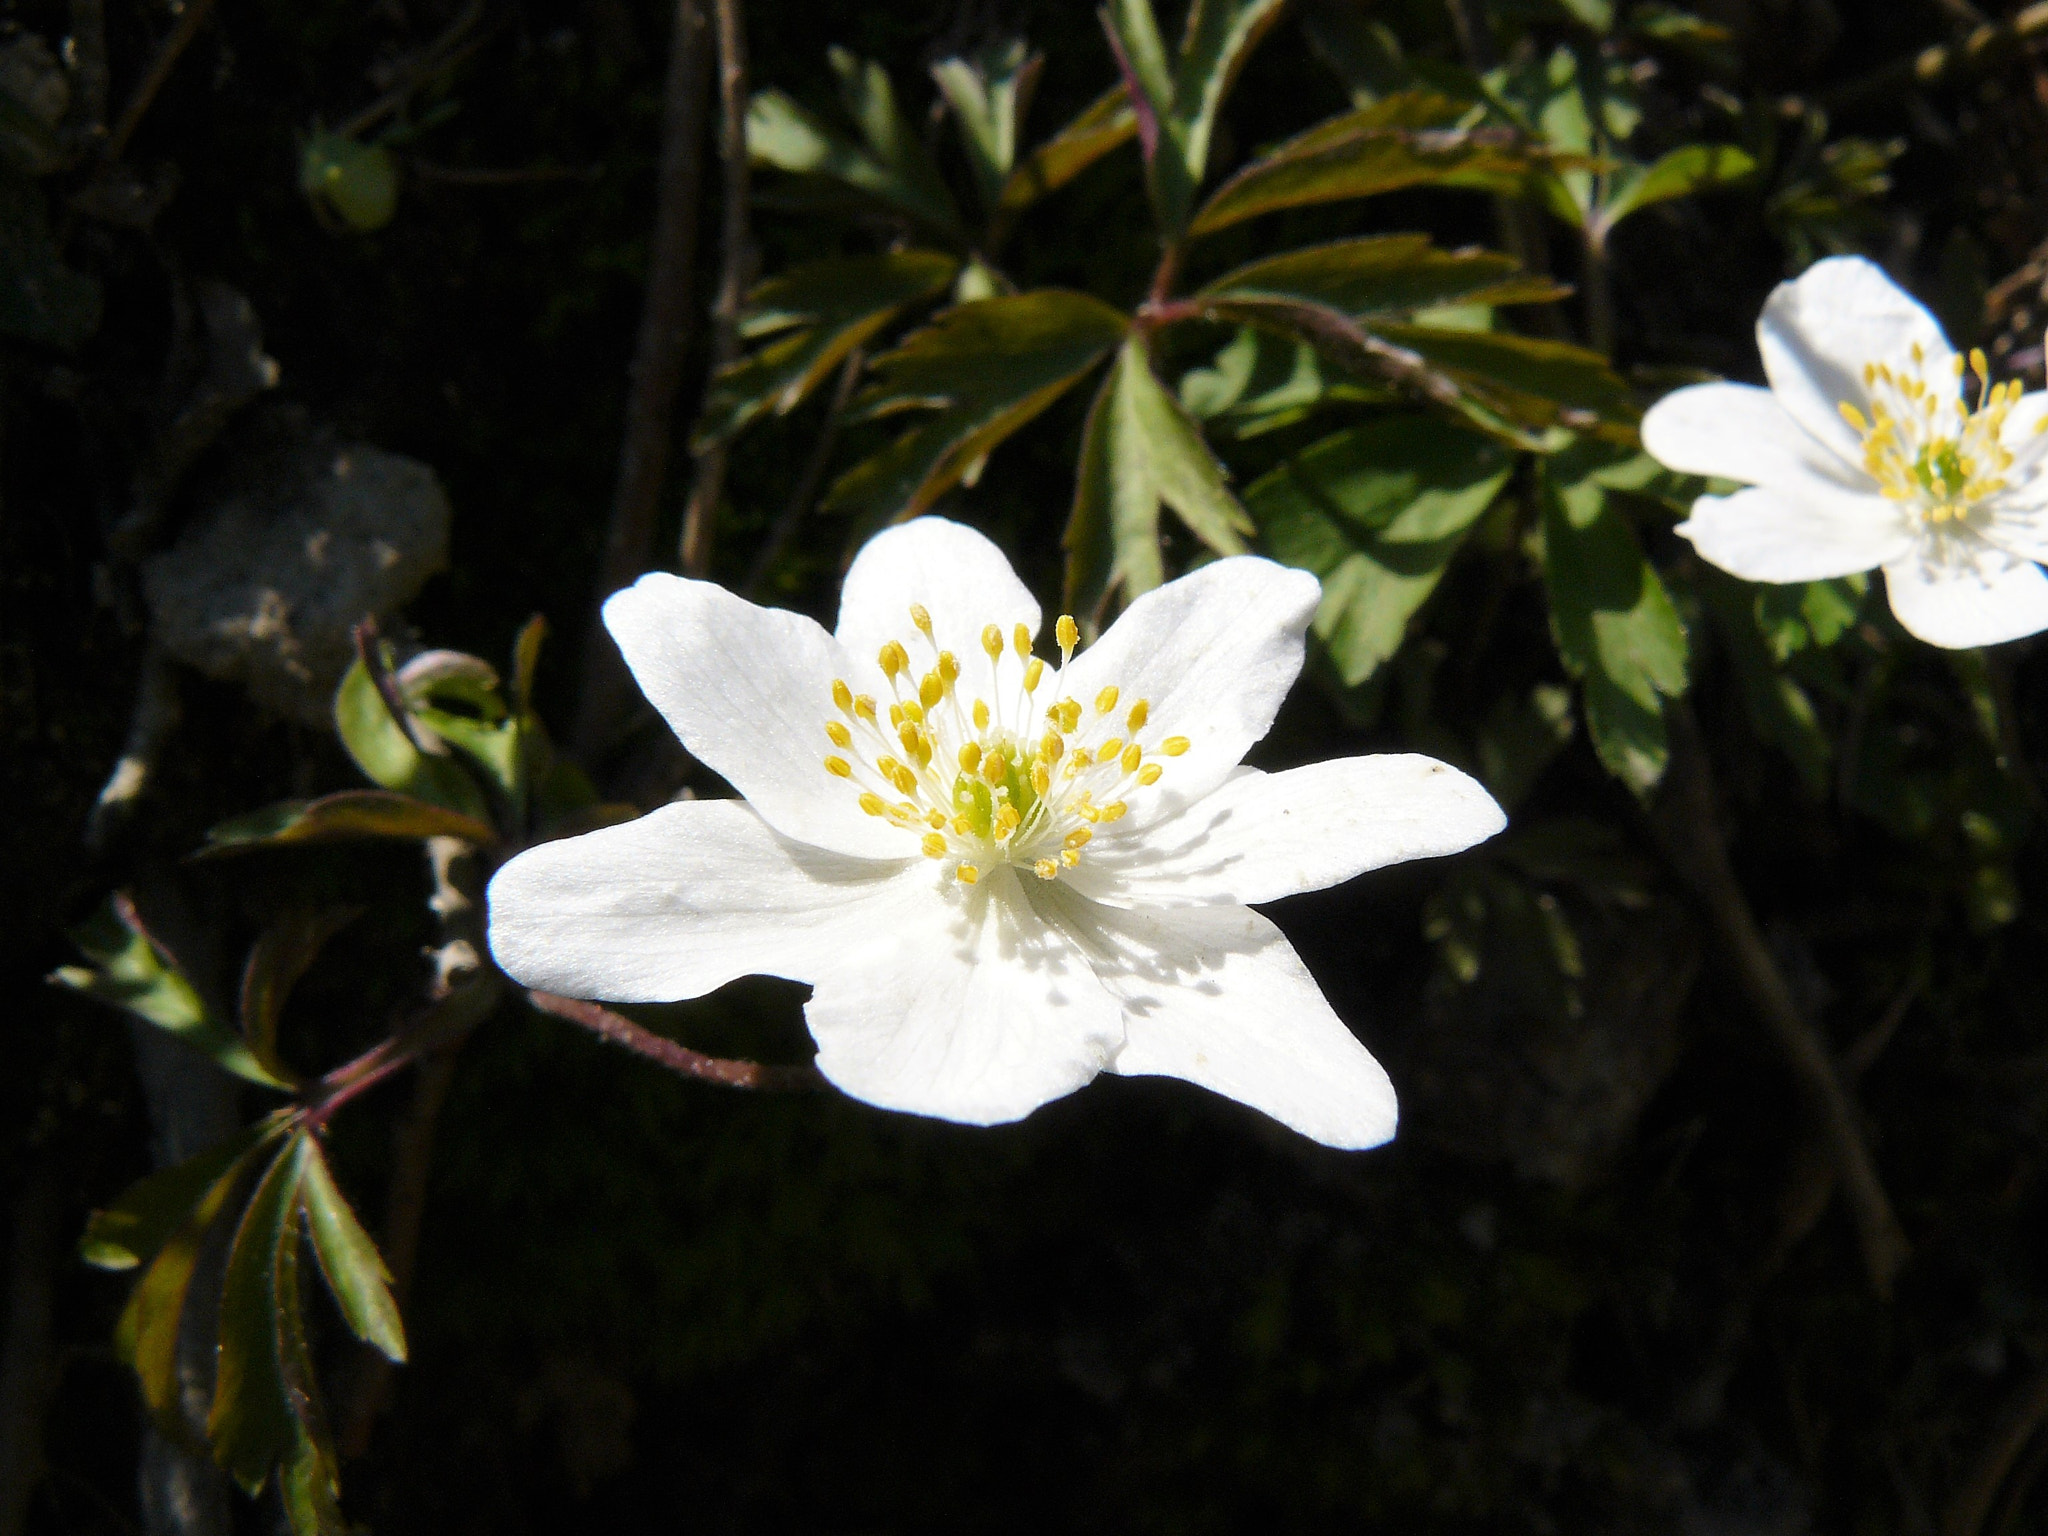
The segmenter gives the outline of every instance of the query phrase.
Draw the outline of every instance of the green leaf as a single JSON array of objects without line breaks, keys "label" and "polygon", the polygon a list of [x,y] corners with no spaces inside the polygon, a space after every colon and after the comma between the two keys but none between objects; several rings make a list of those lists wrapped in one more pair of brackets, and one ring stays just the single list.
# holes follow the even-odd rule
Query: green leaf
[{"label": "green leaf", "polygon": [[1405,92],[1328,121],[1287,142],[1233,174],[1212,195],[1189,224],[1189,235],[1205,235],[1260,215],[1289,208],[1369,196],[1417,185],[1438,185],[1510,193],[1518,191],[1527,175],[1549,158],[1515,129],[1467,125],[1471,104],[1428,92]]},{"label": "green leaf", "polygon": [[227,1165],[152,1259],[131,1292],[116,1327],[116,1352],[135,1370],[146,1406],[170,1436],[184,1436],[178,1346],[186,1303],[200,1252],[209,1231],[245,1178],[258,1153],[286,1129],[286,1120],[275,1116],[258,1127],[258,1137]]},{"label": "green leaf", "polygon": [[856,144],[778,90],[761,91],[752,98],[746,120],[749,157],[756,163],[795,174],[831,180],[914,220],[955,244],[964,238],[957,208],[922,143],[897,112],[888,78],[879,65],[833,47],[827,57],[839,78],[842,98],[866,144]]},{"label": "green leaf", "polygon": [[1610,229],[1635,213],[1656,203],[1746,181],[1755,174],[1756,160],[1741,149],[1726,145],[1692,144],[1669,151],[1647,167],[1630,166],[1611,176],[1607,200],[1599,214],[1600,225]]},{"label": "green leaf", "polygon": [[1443,251],[1424,234],[1398,234],[1343,240],[1292,251],[1245,265],[1205,286],[1194,301],[1260,299],[1300,301],[1324,306],[1358,319],[1458,304],[1500,305],[1556,301],[1570,291],[1547,278],[1523,272],[1512,257],[1480,250]]},{"label": "green leaf", "polygon": [[1006,177],[1000,199],[1001,211],[1012,215],[1066,184],[1098,160],[1137,135],[1138,122],[1125,89],[1121,84],[1106,92],[1054,136],[1036,148]]},{"label": "green leaf", "polygon": [[1341,0],[1306,0],[1300,9],[1301,24],[1314,53],[1338,76],[1355,106],[1365,107],[1413,83],[1398,37],[1382,22],[1367,20],[1360,8]]},{"label": "green leaf", "polygon": [[230,1073],[267,1088],[289,1090],[292,1080],[267,1068],[229,1025],[213,1014],[167,950],[149,934],[129,897],[118,892],[87,922],[69,936],[93,963],[92,967],[65,966],[53,972],[50,980],[141,1018],[205,1054]]},{"label": "green leaf", "polygon": [[993,213],[1001,206],[1005,185],[1016,163],[1023,120],[1044,64],[1044,54],[1029,50],[1021,39],[1011,38],[992,43],[971,58],[949,57],[932,65],[931,72],[959,127],[962,146],[976,179],[984,210]]},{"label": "green leaf", "polygon": [[240,1030],[252,1053],[276,1074],[286,1071],[277,1060],[276,1036],[285,1000],[328,940],[362,912],[360,907],[290,908],[261,932],[248,957],[242,977],[239,1012]]},{"label": "green leaf", "polygon": [[1181,126],[1179,135],[1190,186],[1199,186],[1205,176],[1217,112],[1250,54],[1281,14],[1285,0],[1192,0],[1173,82],[1173,111]]},{"label": "green leaf", "polygon": [[80,1242],[80,1258],[87,1264],[113,1272],[150,1263],[192,1217],[196,1208],[237,1162],[249,1154],[270,1132],[267,1122],[259,1122],[212,1148],[149,1175],[129,1187],[112,1205],[91,1214]]},{"label": "green leaf", "polygon": [[286,801],[230,819],[209,829],[203,855],[236,852],[258,847],[371,838],[421,839],[438,836],[456,837],[480,844],[495,842],[497,834],[488,823],[405,795],[379,790],[351,790],[308,801]]},{"label": "green leaf", "polygon": [[957,258],[938,252],[910,250],[869,256],[830,259],[799,266],[758,286],[750,296],[740,332],[749,339],[765,339],[759,348],[719,373],[692,438],[693,450],[699,452],[735,434],[764,413],[787,414],[832,376],[852,350],[865,345],[907,308],[938,296],[961,268]]},{"label": "green leaf", "polygon": [[1170,233],[1180,230],[1193,196],[1183,140],[1183,124],[1174,112],[1174,71],[1151,0],[1108,0],[1099,11],[1134,114],[1145,168],[1148,196],[1161,229]]},{"label": "green leaf", "polygon": [[1539,430],[1555,426],[1633,441],[1633,424],[1641,417],[1630,389],[1599,353],[1565,343],[1510,334],[1381,322],[1370,327],[1375,337],[1420,359],[1431,371],[1452,383],[1463,398],[1482,413],[1516,427]]},{"label": "green leaf", "polygon": [[1121,314],[1086,294],[1049,289],[975,302],[950,309],[875,363],[876,382],[855,402],[856,415],[868,419],[920,408],[933,411],[881,452],[853,467],[832,488],[826,504],[836,510],[857,510],[869,519],[905,519],[918,515],[980,463],[992,449],[1050,405],[1123,339],[1127,323]]},{"label": "green leaf", "polygon": [[1324,585],[1314,627],[1347,686],[1363,683],[1400,648],[1410,620],[1428,598],[1464,537],[1505,484],[1513,466],[1505,451],[1488,439],[1433,417],[1385,417],[1319,441],[1254,484],[1245,497],[1265,545],[1278,560],[1314,572]]},{"label": "green leaf", "polygon": [[[336,1460],[324,1437],[309,1432],[302,1421],[296,1425],[291,1451],[278,1469],[280,1498],[293,1536],[350,1536],[351,1530],[339,1506],[340,1485]],[[295,1353],[306,1355],[302,1343]]]},{"label": "green leaf", "polygon": [[340,739],[362,772],[375,783],[487,825],[491,817],[488,805],[474,778],[444,751],[421,750],[423,746],[437,747],[441,744],[398,721],[363,661],[358,657],[339,685],[333,706]]},{"label": "green leaf", "polygon": [[1661,777],[1668,753],[1662,714],[1663,698],[1682,695],[1687,685],[1687,644],[1684,630],[1662,581],[1643,555],[1629,523],[1597,478],[1598,469],[1613,458],[1596,444],[1577,447],[1545,465],[1542,494],[1544,563],[1553,635],[1568,673],[1583,680],[1589,734],[1605,766],[1638,793],[1647,793]]},{"label": "green leaf", "polygon": [[1253,524],[1226,485],[1226,475],[1183,405],[1157,381],[1141,341],[1127,340],[1092,405],[1084,434],[1075,498],[1064,541],[1068,553],[1067,592],[1075,611],[1095,612],[1101,593],[1120,583],[1126,600],[1161,584],[1164,578],[1159,542],[1159,506],[1170,506],[1195,536],[1218,554],[1242,553]]},{"label": "green leaf", "polygon": [[1512,814],[1544,770],[1568,744],[1575,730],[1569,690],[1555,685],[1539,683],[1526,693],[1502,694],[1490,710],[1478,738],[1478,775],[1502,806]]},{"label": "green leaf", "polygon": [[324,1276],[353,1334],[395,1363],[405,1363],[406,1347],[400,1314],[389,1288],[392,1279],[377,1248],[337,1186],[320,1148],[315,1144],[307,1147],[301,1190],[314,1250]]},{"label": "green leaf", "polygon": [[1312,345],[1289,333],[1244,325],[1208,367],[1189,370],[1179,382],[1181,402],[1201,421],[1212,422],[1237,439],[1248,439],[1292,425],[1320,406],[1337,403],[1360,405],[1392,403],[1399,397],[1382,385],[1355,381],[1346,374],[1329,375]]},{"label": "green leaf", "polygon": [[[293,1235],[279,1247],[276,1288],[282,1304],[277,1315],[278,1366],[293,1420],[292,1446],[278,1468],[280,1498],[295,1536],[351,1536],[340,1510],[338,1467],[320,1398],[305,1327],[299,1274],[301,1246]],[[317,1155],[317,1144],[307,1141],[308,1154]]]},{"label": "green leaf", "polygon": [[298,1241],[298,1196],[308,1134],[296,1131],[266,1169],[241,1219],[227,1260],[221,1300],[219,1346],[214,1395],[206,1430],[217,1460],[252,1497],[292,1447],[298,1426],[279,1357],[279,1322],[282,1311],[298,1307],[295,1257],[283,1259],[283,1250]]},{"label": "green leaf", "polygon": [[1731,664],[1752,729],[1760,739],[1778,747],[1790,759],[1809,798],[1819,800],[1826,797],[1833,749],[1809,696],[1796,680],[1781,670],[1783,656],[1774,656],[1772,640],[1761,625],[1761,611],[1748,585],[1709,571],[1699,583]]}]

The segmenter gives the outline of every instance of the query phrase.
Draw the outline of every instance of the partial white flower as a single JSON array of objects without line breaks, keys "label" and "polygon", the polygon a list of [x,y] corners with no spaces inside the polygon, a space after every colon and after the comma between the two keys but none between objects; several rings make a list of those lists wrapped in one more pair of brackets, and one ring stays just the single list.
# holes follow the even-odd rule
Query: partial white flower
[{"label": "partial white flower", "polygon": [[1653,406],[1641,426],[1645,449],[1671,469],[1743,482],[1751,487],[1726,497],[1702,496],[1680,529],[1706,560],[1746,580],[1784,583],[1827,579],[1883,568],[1892,609],[1904,628],[1933,645],[1957,648],[2001,643],[2048,628],[2048,576],[2036,562],[2048,558],[2047,394],[1991,383],[1982,351],[1959,357],[1930,313],[1864,258],[1826,259],[1773,292],[1758,321],[1758,340],[1769,389],[1719,382],[1680,389]]},{"label": "partial white flower", "polygon": [[822,1073],[849,1094],[880,1106],[984,1125],[1017,1119],[1103,1072],[1176,1075],[1242,1101],[1334,1147],[1371,1147],[1393,1135],[1397,1106],[1386,1074],[1333,1012],[1279,929],[1247,905],[1333,884],[1382,865],[1464,849],[1505,825],[1500,809],[1472,778],[1424,756],[1361,756],[1268,775],[1239,766],[1294,682],[1320,589],[1313,576],[1249,556],[1220,560],[1134,601],[1098,644],[1078,654],[1074,620],[1057,621],[1058,664],[1032,654],[1041,613],[1000,552],[969,528],[929,516],[876,536],[848,572],[836,634],[795,613],[758,608],[711,584],[655,573],[608,600],[603,617],[642,687],[687,747],[746,798],[672,803],[633,823],[529,849],[501,868],[489,888],[490,942],[499,963],[525,986],[622,1002],[694,998],[744,974],[773,974],[813,985],[806,1013]]}]

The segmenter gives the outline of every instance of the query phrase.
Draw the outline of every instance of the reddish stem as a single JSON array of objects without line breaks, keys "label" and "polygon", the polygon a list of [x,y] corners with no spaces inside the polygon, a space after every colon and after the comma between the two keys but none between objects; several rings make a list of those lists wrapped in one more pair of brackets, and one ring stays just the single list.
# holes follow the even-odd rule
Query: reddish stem
[{"label": "reddish stem", "polygon": [[599,1004],[531,990],[527,999],[539,1010],[580,1025],[612,1044],[625,1048],[682,1075],[730,1087],[770,1091],[811,1091],[823,1087],[823,1080],[814,1067],[767,1065],[751,1061],[707,1056],[674,1042]]}]

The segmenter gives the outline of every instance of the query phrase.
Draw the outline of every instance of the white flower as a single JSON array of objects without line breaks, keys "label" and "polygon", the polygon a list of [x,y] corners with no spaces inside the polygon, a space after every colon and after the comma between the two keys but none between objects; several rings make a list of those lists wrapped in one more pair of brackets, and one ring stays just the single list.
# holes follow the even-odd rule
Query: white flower
[{"label": "white flower", "polygon": [[2048,629],[2048,577],[2036,562],[2048,558],[2047,393],[2021,394],[2017,382],[1993,386],[1981,350],[1964,363],[1929,313],[1866,259],[1826,259],[1774,291],[1757,322],[1758,341],[1770,389],[1719,382],[1680,389],[1654,406],[1641,425],[1645,449],[1671,469],[1749,483],[1733,496],[1700,498],[1680,532],[1712,563],[1747,580],[1786,583],[1838,577],[1883,567],[1892,609],[1904,628],[1931,644],[1954,648],[1994,644]]},{"label": "white flower", "polygon": [[1359,756],[1268,775],[1238,766],[1295,681],[1320,588],[1313,576],[1250,556],[1220,560],[1134,601],[1098,644],[1077,655],[1074,620],[1057,621],[1058,666],[1031,655],[1040,609],[993,544],[964,526],[927,516],[873,538],[847,573],[836,634],[795,613],[756,607],[711,584],[653,573],[607,601],[603,617],[642,687],[688,748],[746,798],[672,803],[633,823],[529,849],[499,870],[489,889],[490,945],[503,968],[527,987],[624,1002],[694,998],[744,974],[772,974],[812,984],[806,1015],[822,1073],[847,1093],[879,1106],[979,1124],[1015,1120],[1105,1071],[1179,1076],[1246,1103],[1329,1145],[1366,1148],[1394,1134],[1395,1096],[1382,1069],[1336,1016],[1278,928],[1246,905],[1334,884],[1388,863],[1458,851],[1499,831],[1503,814],[1474,780],[1425,756]]}]

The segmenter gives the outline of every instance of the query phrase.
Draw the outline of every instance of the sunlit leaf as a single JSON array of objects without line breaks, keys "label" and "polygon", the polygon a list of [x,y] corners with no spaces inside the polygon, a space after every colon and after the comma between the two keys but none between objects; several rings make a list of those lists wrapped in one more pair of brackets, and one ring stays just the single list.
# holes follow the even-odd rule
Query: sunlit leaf
[{"label": "sunlit leaf", "polygon": [[1479,250],[1444,251],[1424,234],[1398,234],[1343,240],[1297,250],[1249,263],[1204,286],[1194,301],[1256,299],[1305,300],[1358,318],[1385,316],[1453,304],[1503,305],[1554,301],[1570,291],[1545,277],[1523,272],[1510,256]]},{"label": "sunlit leaf", "polygon": [[1002,202],[1005,185],[1016,163],[1024,117],[1044,64],[1044,54],[1030,50],[1021,39],[1003,39],[968,57],[951,56],[931,66],[933,78],[959,126],[961,143],[975,176],[984,209],[993,213]]},{"label": "sunlit leaf", "polygon": [[1470,125],[1471,104],[1425,91],[1392,96],[1311,129],[1236,172],[1215,191],[1189,224],[1190,235],[1207,234],[1259,215],[1295,207],[1363,197],[1417,185],[1438,185],[1513,193],[1546,157],[1514,129]]},{"label": "sunlit leaf", "polygon": [[298,1243],[298,1194],[308,1136],[299,1131],[288,1140],[263,1174],[240,1221],[227,1261],[221,1298],[219,1346],[214,1395],[206,1429],[217,1461],[252,1495],[261,1488],[274,1466],[290,1452],[297,1424],[279,1360],[279,1313],[298,1306],[295,1262],[288,1276],[280,1276],[280,1256],[286,1245]]},{"label": "sunlit leaf", "polygon": [[52,981],[137,1016],[212,1058],[222,1068],[246,1080],[269,1088],[289,1089],[290,1079],[269,1069],[251,1051],[234,1029],[211,1011],[169,952],[147,931],[130,898],[118,893],[70,937],[92,963],[91,967],[64,966],[52,973]]},{"label": "sunlit leaf", "polygon": [[343,744],[365,776],[383,787],[453,812],[475,822],[489,824],[489,807],[475,779],[436,742],[401,724],[361,658],[351,665],[337,690],[334,703],[335,723]]},{"label": "sunlit leaf", "polygon": [[1067,183],[1098,160],[1137,135],[1137,119],[1123,85],[1117,85],[1095,101],[1052,138],[1035,148],[1005,179],[999,202],[1003,211],[1013,214]]},{"label": "sunlit leaf", "polygon": [[112,1204],[91,1214],[78,1248],[83,1261],[98,1268],[117,1271],[152,1262],[225,1174],[271,1132],[267,1122],[259,1122],[212,1148],[135,1182]]},{"label": "sunlit leaf", "polygon": [[1203,544],[1223,555],[1242,552],[1253,524],[1227,487],[1225,474],[1182,404],[1156,380],[1142,342],[1127,340],[1092,405],[1084,434],[1075,498],[1066,535],[1068,602],[1079,611],[1094,611],[1104,590],[1119,584],[1127,600],[1164,582],[1159,533],[1159,507],[1168,505]]},{"label": "sunlit leaf", "polygon": [[858,511],[868,518],[905,519],[924,511],[1002,441],[1052,403],[1123,339],[1127,322],[1119,312],[1085,294],[1049,289],[957,306],[875,363],[876,382],[855,402],[858,415],[869,418],[916,410],[930,411],[890,446],[847,472],[833,487],[827,502],[833,509]]},{"label": "sunlit leaf", "polygon": [[1633,440],[1633,423],[1641,417],[1630,389],[1600,354],[1567,343],[1512,334],[1381,322],[1371,326],[1376,338],[1416,356],[1484,410],[1515,426],[1533,429],[1560,426]]},{"label": "sunlit leaf", "polygon": [[495,841],[496,832],[488,823],[403,795],[381,790],[351,790],[308,801],[286,801],[230,819],[208,829],[205,854],[235,852],[258,847],[371,838],[420,839],[438,836],[456,837],[481,844]]},{"label": "sunlit leaf", "polygon": [[1610,176],[1608,197],[1600,212],[1600,222],[1609,229],[1647,206],[1710,189],[1740,183],[1755,175],[1755,159],[1741,149],[1726,145],[1693,144],[1673,149],[1648,166],[1630,166]]},{"label": "sunlit leaf", "polygon": [[1192,0],[1173,80],[1173,112],[1181,127],[1182,150],[1191,186],[1199,186],[1206,172],[1216,118],[1222,103],[1252,51],[1282,13],[1284,0]]},{"label": "sunlit leaf", "polygon": [[304,1153],[301,1192],[314,1251],[325,1279],[353,1334],[397,1364],[407,1358],[404,1333],[397,1305],[389,1290],[391,1277],[378,1250],[336,1184],[319,1147],[310,1143]]},{"label": "sunlit leaf", "polygon": [[961,268],[957,258],[939,252],[913,250],[814,262],[793,269],[755,288],[741,326],[743,335],[762,344],[718,376],[695,431],[693,445],[698,451],[729,437],[766,412],[787,414],[836,371],[849,353],[870,341],[905,309],[940,295]]},{"label": "sunlit leaf", "polygon": [[1363,682],[1400,648],[1412,617],[1429,597],[1466,534],[1505,484],[1512,466],[1508,455],[1493,441],[1433,417],[1386,417],[1319,441],[1255,483],[1245,495],[1263,542],[1277,559],[1317,574],[1324,587],[1314,626],[1347,686]]}]

